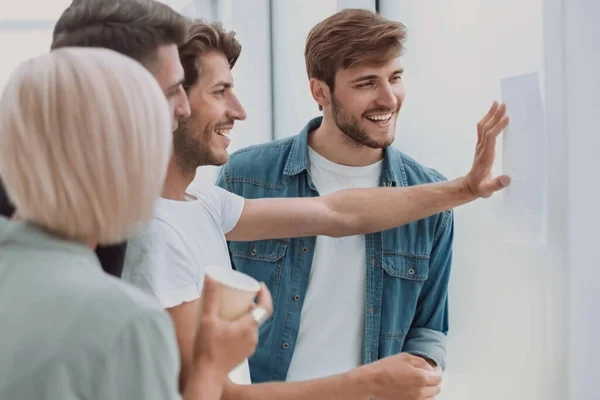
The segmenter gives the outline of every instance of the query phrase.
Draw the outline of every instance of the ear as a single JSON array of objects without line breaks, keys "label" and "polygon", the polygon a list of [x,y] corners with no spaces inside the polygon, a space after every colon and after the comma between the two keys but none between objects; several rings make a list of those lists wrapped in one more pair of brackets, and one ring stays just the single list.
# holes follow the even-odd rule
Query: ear
[{"label": "ear", "polygon": [[331,96],[330,89],[328,85],[322,81],[315,78],[311,78],[309,84],[310,82],[310,89],[314,100],[323,108],[331,104]]}]

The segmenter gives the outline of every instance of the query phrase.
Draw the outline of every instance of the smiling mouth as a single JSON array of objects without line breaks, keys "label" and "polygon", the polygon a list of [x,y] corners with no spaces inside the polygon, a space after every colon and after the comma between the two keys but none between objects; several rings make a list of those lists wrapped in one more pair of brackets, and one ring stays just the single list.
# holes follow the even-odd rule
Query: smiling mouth
[{"label": "smiling mouth", "polygon": [[388,112],[386,113],[375,113],[366,115],[365,118],[372,122],[377,124],[380,125],[384,125],[390,121],[394,114],[394,112]]},{"label": "smiling mouth", "polygon": [[215,132],[219,135],[223,136],[227,138],[229,138],[229,135],[231,131],[231,129],[216,129]]}]

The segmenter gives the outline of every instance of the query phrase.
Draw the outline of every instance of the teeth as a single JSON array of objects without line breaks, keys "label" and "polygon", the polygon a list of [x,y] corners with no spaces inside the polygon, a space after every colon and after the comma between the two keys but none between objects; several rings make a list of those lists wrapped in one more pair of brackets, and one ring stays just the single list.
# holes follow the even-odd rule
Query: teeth
[{"label": "teeth", "polygon": [[216,133],[224,136],[228,136],[230,132],[230,130],[216,130]]},{"label": "teeth", "polygon": [[379,115],[367,115],[366,118],[375,121],[384,121],[389,119],[392,115],[390,112],[389,114]]}]

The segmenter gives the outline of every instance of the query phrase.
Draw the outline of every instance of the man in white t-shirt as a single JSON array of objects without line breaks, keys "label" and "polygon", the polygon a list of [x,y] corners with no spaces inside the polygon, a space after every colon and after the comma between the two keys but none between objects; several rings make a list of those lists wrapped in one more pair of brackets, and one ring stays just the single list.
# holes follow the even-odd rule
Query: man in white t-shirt
[{"label": "man in white t-shirt", "polygon": [[[506,125],[505,108],[495,105],[484,118],[479,130],[479,143],[472,169],[466,176],[453,181],[408,187],[372,188],[381,166],[374,165],[351,182],[341,182],[324,190],[332,193],[316,197],[248,200],[212,185],[201,187],[190,193],[185,192],[195,176],[196,168],[202,165],[223,165],[227,160],[228,135],[236,121],[246,119],[246,113],[234,94],[231,71],[242,49],[232,33],[224,31],[219,25],[196,22],[190,25],[190,40],[179,49],[186,77],[184,84],[192,111],[191,116],[174,134],[174,151],[162,198],[157,202],[153,221],[145,233],[131,242],[127,254],[123,278],[155,295],[169,311],[175,324],[182,361],[181,380],[185,381],[189,363],[204,269],[214,264],[231,269],[226,240],[251,243],[236,255],[266,261],[265,268],[273,267],[283,257],[284,241],[262,241],[262,248],[253,248],[251,242],[266,239],[322,236],[331,238],[344,237],[387,230],[433,215],[482,197],[488,197],[509,184],[508,177],[493,178],[490,173],[493,164],[496,138]],[[269,383],[258,385],[226,385],[223,398],[266,399],[363,399],[371,397],[379,399],[429,399],[439,393],[442,373],[421,358],[405,354],[399,354],[326,378],[301,382]],[[251,383],[246,363],[231,377],[236,383]],[[259,189],[275,189],[267,179],[245,182]],[[327,163],[318,161],[317,152],[310,158],[314,168],[323,168],[323,176],[329,173]],[[272,172],[291,176],[298,172],[291,165],[289,170]],[[340,188],[357,185],[367,188],[335,191]],[[406,274],[413,274],[412,264],[406,264]],[[276,183],[280,189],[286,186],[285,179]],[[257,160],[261,160],[261,151],[253,152]],[[282,350],[289,348],[289,343],[282,343]],[[264,272],[273,277],[273,270]]]}]

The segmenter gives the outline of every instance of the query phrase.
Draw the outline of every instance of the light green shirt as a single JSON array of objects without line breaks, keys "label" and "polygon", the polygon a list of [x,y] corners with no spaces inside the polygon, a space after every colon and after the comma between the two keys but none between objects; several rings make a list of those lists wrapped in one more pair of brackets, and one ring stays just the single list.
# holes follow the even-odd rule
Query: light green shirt
[{"label": "light green shirt", "polygon": [[178,392],[179,361],[174,329],[169,316],[154,299],[103,272],[94,252],[85,246],[61,240],[29,224],[11,221],[0,217],[0,399],[20,400],[47,399],[67,400],[74,399],[121,399],[125,400],[180,399]]}]

